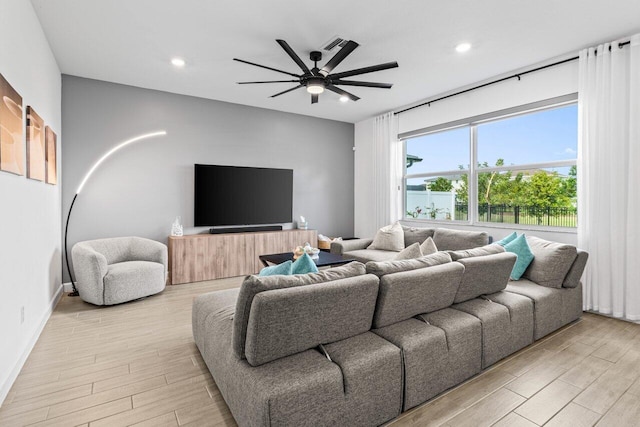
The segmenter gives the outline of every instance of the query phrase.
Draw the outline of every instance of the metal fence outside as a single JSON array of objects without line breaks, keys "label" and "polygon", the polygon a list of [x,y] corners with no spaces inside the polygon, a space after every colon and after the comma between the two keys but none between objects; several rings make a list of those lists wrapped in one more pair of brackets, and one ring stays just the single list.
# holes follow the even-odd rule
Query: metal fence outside
[{"label": "metal fence outside", "polygon": [[[483,222],[547,226],[556,227],[577,227],[577,208],[542,208],[530,206],[495,205],[481,204],[478,207],[478,221]],[[468,204],[456,203],[455,208],[455,220],[468,220]]]}]

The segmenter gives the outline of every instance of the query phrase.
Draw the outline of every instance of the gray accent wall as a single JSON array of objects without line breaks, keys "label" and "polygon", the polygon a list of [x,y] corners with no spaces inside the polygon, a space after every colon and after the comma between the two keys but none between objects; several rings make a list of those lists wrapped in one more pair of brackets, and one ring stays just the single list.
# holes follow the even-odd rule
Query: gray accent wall
[{"label": "gray accent wall", "polygon": [[[70,221],[68,239],[69,252],[75,242],[99,238],[135,235],[166,243],[174,218],[181,215],[186,235],[207,232],[209,228],[193,227],[193,179],[195,163],[294,169],[293,220],[305,215],[310,227],[325,235],[349,237],[353,235],[354,223],[354,128],[353,124],[163,92],[71,76],[62,75],[62,126],[64,137],[62,144],[62,213],[63,227],[71,201],[84,175],[99,158],[118,143],[138,135],[158,130],[166,130],[168,135],[135,143],[113,154],[93,174],[76,200]],[[277,192],[278,188],[265,187],[264,192]],[[296,224],[284,224],[286,229]],[[64,281],[69,280],[65,270]]]}]

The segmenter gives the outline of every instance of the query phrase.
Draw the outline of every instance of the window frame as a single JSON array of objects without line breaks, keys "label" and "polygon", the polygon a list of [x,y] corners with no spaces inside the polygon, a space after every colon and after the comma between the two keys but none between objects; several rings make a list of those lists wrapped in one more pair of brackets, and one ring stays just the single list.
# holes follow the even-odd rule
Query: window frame
[{"label": "window frame", "polygon": [[[439,225],[453,224],[508,229],[547,231],[576,234],[578,227],[558,227],[488,222],[478,221],[478,214],[477,185],[479,173],[513,171],[577,166],[577,159],[523,164],[478,168],[477,164],[478,142],[478,133],[477,129],[479,125],[542,111],[555,109],[578,103],[578,93],[574,93],[536,102],[438,125],[399,134],[398,139],[402,140],[403,154],[402,160],[403,164],[402,191],[403,214],[401,218],[405,221],[418,222]],[[468,174],[468,220],[445,220],[422,218],[412,218],[407,216],[407,180],[415,178],[427,178],[440,176],[464,174]],[[456,129],[469,126],[469,168],[462,169],[411,174],[407,174],[406,160],[408,139]]]}]

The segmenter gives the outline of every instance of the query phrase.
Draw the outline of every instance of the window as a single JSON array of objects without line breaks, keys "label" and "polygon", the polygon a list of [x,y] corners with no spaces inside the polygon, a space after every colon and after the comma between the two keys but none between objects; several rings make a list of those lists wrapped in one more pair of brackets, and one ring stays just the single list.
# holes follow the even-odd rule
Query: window
[{"label": "window", "polygon": [[575,228],[577,224],[577,166],[577,104],[573,103],[556,106],[549,106],[541,110],[520,112],[506,117],[493,118],[475,122],[471,120],[463,126],[452,129],[439,130],[406,140],[405,199],[406,219],[465,221],[469,223],[509,224],[510,227],[525,226],[560,227]]}]

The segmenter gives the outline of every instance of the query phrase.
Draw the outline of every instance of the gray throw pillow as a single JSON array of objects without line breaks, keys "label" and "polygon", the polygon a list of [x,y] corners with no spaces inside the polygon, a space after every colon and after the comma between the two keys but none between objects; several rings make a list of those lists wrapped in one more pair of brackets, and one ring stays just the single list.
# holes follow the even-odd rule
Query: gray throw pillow
[{"label": "gray throw pillow", "polygon": [[435,253],[439,251],[435,243],[431,237],[429,237],[420,245],[420,249],[422,253],[422,255],[430,255]]},{"label": "gray throw pillow", "polygon": [[377,232],[371,245],[368,246],[367,249],[375,249],[401,252],[404,248],[404,233],[400,223],[396,222],[395,224],[390,225],[380,228]]},{"label": "gray throw pillow", "polygon": [[416,242],[404,249],[395,256],[393,260],[397,260],[414,259],[423,256],[420,245]]},{"label": "gray throw pillow", "polygon": [[438,252],[431,255],[423,256],[419,258],[407,260],[395,260],[376,262],[366,262],[366,271],[379,277],[389,274],[419,269],[452,262],[449,254],[445,252]]}]

